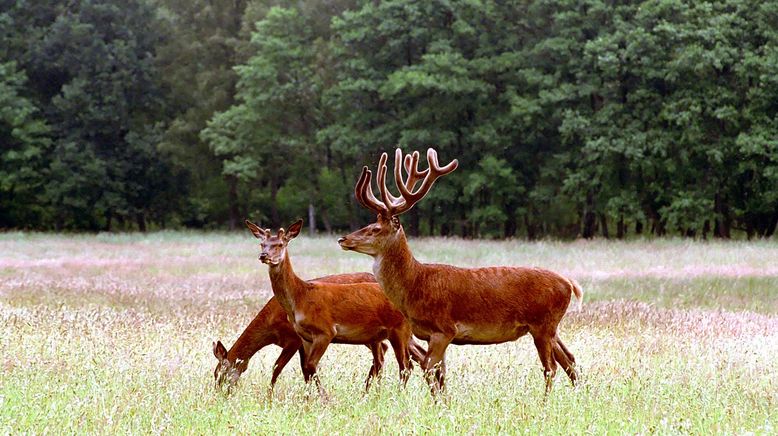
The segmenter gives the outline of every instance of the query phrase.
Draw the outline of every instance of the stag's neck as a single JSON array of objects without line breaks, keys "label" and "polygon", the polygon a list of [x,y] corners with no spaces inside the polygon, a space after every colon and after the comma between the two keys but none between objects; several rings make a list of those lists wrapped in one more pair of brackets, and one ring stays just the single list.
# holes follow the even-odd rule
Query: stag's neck
[{"label": "stag's neck", "polygon": [[257,315],[243,332],[230,349],[227,354],[227,358],[230,362],[234,362],[238,359],[245,360],[249,359],[260,350],[266,346],[274,343],[273,333],[270,328],[271,317],[270,308],[266,305]]},{"label": "stag's neck", "polygon": [[380,253],[374,257],[373,271],[376,278],[382,287],[389,300],[396,306],[402,310],[408,292],[413,286],[420,264],[414,257],[410,249],[403,231],[401,229],[400,233],[384,252]]},{"label": "stag's neck", "polygon": [[287,253],[285,253],[283,261],[278,266],[270,266],[269,271],[272,289],[279,302],[284,308],[288,314],[293,314],[296,303],[303,298],[307,288],[307,283],[298,277],[293,270],[291,262]]}]

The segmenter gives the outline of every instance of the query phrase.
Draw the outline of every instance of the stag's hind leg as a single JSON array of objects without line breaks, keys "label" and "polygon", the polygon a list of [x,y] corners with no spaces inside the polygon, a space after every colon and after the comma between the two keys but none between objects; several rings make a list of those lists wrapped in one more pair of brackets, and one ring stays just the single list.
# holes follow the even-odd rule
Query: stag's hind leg
[{"label": "stag's hind leg", "polygon": [[410,357],[408,345],[410,338],[410,331],[402,333],[398,332],[390,333],[389,340],[392,346],[398,364],[400,375],[400,379],[404,387],[405,386],[409,377],[411,367],[410,364]]},{"label": "stag's hind leg", "polygon": [[561,365],[570,379],[572,384],[575,386],[578,376],[575,366],[575,359],[573,355],[566,347],[558,336],[556,336],[553,344],[554,356],[555,360]]}]

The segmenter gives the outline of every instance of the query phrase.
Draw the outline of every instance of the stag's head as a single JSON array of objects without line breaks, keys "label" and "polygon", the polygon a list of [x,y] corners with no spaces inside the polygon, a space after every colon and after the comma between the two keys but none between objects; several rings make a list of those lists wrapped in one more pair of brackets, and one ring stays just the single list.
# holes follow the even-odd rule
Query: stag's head
[{"label": "stag's head", "polygon": [[237,359],[234,361],[230,361],[227,356],[228,354],[226,347],[219,341],[213,343],[213,353],[218,362],[214,372],[214,377],[217,388],[221,388],[225,384],[230,388],[236,384],[240,376],[247,368],[248,364],[248,360]]},{"label": "stag's head", "polygon": [[254,236],[260,240],[260,251],[259,260],[263,263],[267,264],[272,267],[280,265],[286,255],[286,247],[291,240],[298,236],[302,228],[303,220],[300,219],[289,227],[290,228],[286,231],[281,227],[274,236],[270,229],[262,229],[248,220],[244,222]]},{"label": "stag's head", "polygon": [[[377,170],[376,182],[381,196],[381,201],[376,198],[372,189],[372,174],[368,167],[364,167],[355,188],[355,195],[360,204],[377,214],[376,222],[339,239],[340,246],[345,250],[351,250],[374,256],[384,252],[395,240],[404,234],[398,216],[409,210],[428,193],[436,179],[457,169],[458,161],[454,160],[443,167],[439,165],[436,151],[430,147],[427,151],[428,168],[420,172],[418,166],[420,157],[418,151],[405,156],[399,148],[395,152],[394,177],[400,196],[393,195],[386,186],[387,166],[388,157],[386,153],[382,153]],[[419,188],[415,189],[418,182],[422,182]],[[405,176],[401,173],[405,170]]]}]

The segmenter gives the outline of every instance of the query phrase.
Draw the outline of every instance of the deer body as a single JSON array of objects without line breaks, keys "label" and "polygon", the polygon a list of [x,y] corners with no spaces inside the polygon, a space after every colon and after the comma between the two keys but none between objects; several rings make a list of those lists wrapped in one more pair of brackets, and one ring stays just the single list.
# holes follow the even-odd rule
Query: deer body
[{"label": "deer body", "polygon": [[496,267],[486,268],[460,268],[447,265],[417,263],[404,274],[397,274],[398,266],[384,260],[374,273],[390,301],[401,310],[412,326],[414,335],[427,341],[433,332],[442,332],[452,335],[452,343],[459,345],[470,344],[494,344],[515,340],[528,333],[532,326],[542,326],[550,322],[558,323],[568,306],[572,289],[570,282],[553,272],[535,268]]},{"label": "deer body", "polygon": [[[557,327],[568,307],[573,294],[581,299],[581,289],[577,284],[553,272],[537,268],[507,267],[465,268],[439,264],[422,264],[413,257],[398,217],[427,194],[437,178],[456,170],[456,160],[443,167],[438,165],[436,151],[429,149],[427,155],[429,169],[418,171],[418,152],[404,157],[399,149],[395,153],[394,177],[401,196],[396,198],[385,186],[387,153],[381,156],[377,176],[382,201],[376,198],[371,189],[371,173],[365,166],[355,189],[356,198],[365,207],[377,213],[376,222],[338,240],[342,248],[374,256],[374,274],[388,298],[408,319],[415,335],[430,342],[423,365],[434,394],[444,388],[445,366],[445,351],[449,344],[495,344],[514,340],[528,333],[533,337],[546,376],[546,393],[550,390],[558,361],[574,383],[577,377],[574,357],[557,336]],[[417,182],[422,182],[420,189],[415,189]],[[403,180],[402,168],[408,176]]]},{"label": "deer body", "polygon": [[[215,379],[219,385],[226,381],[235,383],[248,366],[250,359],[259,351],[268,345],[277,345],[283,349],[274,364],[271,382],[271,390],[274,386],[278,377],[295,353],[299,351],[301,368],[304,362],[303,342],[295,331],[284,309],[275,297],[271,297],[265,305],[241,334],[230,349],[226,350],[221,341],[214,343],[214,354],[219,361],[214,372]],[[331,283],[347,283],[375,281],[373,275],[368,273],[350,273],[322,277],[313,280]],[[385,352],[388,347],[384,344],[375,347],[372,343],[369,347],[373,355],[373,364],[368,376],[368,384],[370,378],[381,372]]]},{"label": "deer body", "polygon": [[331,285],[327,283],[302,281],[294,272],[287,254],[284,260],[279,266],[270,268],[269,272],[274,294],[290,317],[295,331],[304,341],[312,342],[318,336],[331,336],[331,343],[354,344],[366,344],[389,339],[390,334],[396,332],[410,335],[410,329],[402,315],[386,298],[376,282]]},{"label": "deer body", "polygon": [[247,220],[247,225],[254,235],[262,241],[261,261],[269,265],[269,274],[274,295],[287,314],[288,319],[303,342],[305,358],[303,370],[307,380],[314,378],[322,395],[326,396],[316,373],[318,363],[330,343],[367,344],[374,350],[387,338],[391,344],[399,366],[401,382],[406,382],[410,368],[409,353],[421,362],[425,351],[413,341],[411,327],[400,312],[387,299],[375,281],[370,282],[343,284],[304,281],[295,274],[287,250],[287,243],[299,234],[302,224],[302,220],[291,225],[288,232],[280,229],[277,236],[272,236],[269,229],[263,230]]}]

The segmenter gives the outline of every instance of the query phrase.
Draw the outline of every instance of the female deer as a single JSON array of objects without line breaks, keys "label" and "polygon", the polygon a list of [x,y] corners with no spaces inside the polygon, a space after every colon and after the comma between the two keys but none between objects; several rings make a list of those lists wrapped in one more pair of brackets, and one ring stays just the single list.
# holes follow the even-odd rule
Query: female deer
[{"label": "female deer", "polygon": [[[532,335],[543,367],[546,380],[546,393],[550,390],[558,361],[574,383],[576,379],[575,360],[557,335],[557,326],[567,310],[572,294],[581,299],[581,289],[576,283],[548,270],[516,267],[462,268],[446,265],[420,263],[413,257],[398,217],[426,195],[437,178],[455,170],[458,164],[456,159],[444,167],[439,167],[436,151],[430,148],[427,153],[429,169],[418,171],[419,152],[403,157],[400,148],[395,153],[394,177],[401,196],[396,198],[386,187],[387,156],[384,152],[379,163],[377,182],[383,202],[377,200],[371,189],[371,172],[365,166],[355,189],[356,198],[365,207],[377,213],[377,222],[339,239],[341,248],[374,256],[374,274],[389,299],[408,319],[416,336],[430,342],[423,365],[434,394],[443,389],[445,373],[445,351],[449,344],[494,344],[514,340],[528,333]],[[403,181],[402,166],[408,175]],[[413,191],[420,180],[422,185]]]},{"label": "female deer", "polygon": [[[226,382],[231,386],[235,384],[248,367],[249,361],[259,350],[271,344],[279,346],[282,350],[273,367],[270,390],[272,390],[281,372],[295,353],[299,351],[301,368],[304,362],[304,354],[301,340],[288,320],[286,313],[274,296],[267,303],[255,317],[228,351],[221,341],[213,343],[213,352],[218,361],[217,365],[214,371],[214,378],[219,388]],[[348,283],[375,282],[374,275],[367,273],[353,273],[327,276],[315,279],[313,281],[336,283]],[[373,363],[366,381],[366,390],[371,380],[381,372],[384,360],[384,355],[388,346],[384,343],[368,345],[373,355]],[[310,375],[303,373],[305,379],[309,381]]]},{"label": "female deer", "polygon": [[326,396],[316,372],[317,365],[330,343],[361,344],[375,344],[387,339],[391,344],[399,366],[401,382],[406,383],[410,369],[409,352],[420,360],[425,351],[413,341],[410,326],[399,311],[387,300],[377,283],[341,284],[303,281],[293,271],[287,248],[288,243],[298,235],[304,223],[300,220],[290,226],[288,232],[281,228],[274,236],[269,229],[262,229],[247,220],[246,225],[261,242],[260,261],[268,265],[274,295],[285,311],[297,334],[302,338],[305,355],[304,372],[314,378],[322,396]]}]

